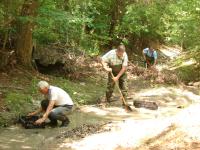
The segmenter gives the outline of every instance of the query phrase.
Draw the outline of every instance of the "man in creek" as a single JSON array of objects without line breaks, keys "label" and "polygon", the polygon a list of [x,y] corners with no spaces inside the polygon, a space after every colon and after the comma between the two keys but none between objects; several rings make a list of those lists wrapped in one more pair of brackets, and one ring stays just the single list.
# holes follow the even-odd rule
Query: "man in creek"
[{"label": "man in creek", "polygon": [[[115,49],[111,50],[104,55],[101,60],[103,67],[108,73],[108,81],[107,86],[106,97],[105,102],[110,103],[110,100],[114,89],[115,83],[116,82],[118,81],[119,87],[120,88],[125,99],[126,99],[127,95],[127,88],[128,90],[127,83],[127,75],[126,71],[128,64],[128,58],[127,54],[125,50],[125,46],[124,45],[120,45]],[[114,76],[114,79],[111,74],[112,72]]]},{"label": "man in creek", "polygon": [[155,49],[151,46],[148,48],[143,49],[143,52],[142,52],[145,62],[145,66],[146,68],[155,69],[155,67],[157,63],[157,53]]},{"label": "man in creek", "polygon": [[41,112],[44,112],[43,117],[39,119],[34,123],[36,124],[40,124],[44,122],[48,117],[50,120],[49,125],[53,127],[56,127],[58,124],[58,120],[62,122],[60,126],[63,127],[67,126],[69,123],[70,122],[67,116],[67,115],[71,110],[73,106],[73,102],[69,95],[62,89],[61,88],[49,85],[50,84],[45,81],[40,81],[38,84],[38,88],[41,93],[45,96],[45,100],[42,100],[41,103],[41,107],[37,110],[34,112],[28,114],[28,116],[32,116],[37,114]]}]

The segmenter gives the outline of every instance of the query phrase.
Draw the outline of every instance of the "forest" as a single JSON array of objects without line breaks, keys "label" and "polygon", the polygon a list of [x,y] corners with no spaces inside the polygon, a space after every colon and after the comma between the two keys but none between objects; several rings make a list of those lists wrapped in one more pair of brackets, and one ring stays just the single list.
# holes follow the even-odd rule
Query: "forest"
[{"label": "forest", "polygon": [[[158,44],[179,45],[184,51],[188,51],[194,53],[198,53],[200,43],[198,39],[200,34],[199,25],[199,20],[200,2],[196,0],[143,0],[139,1],[135,0],[104,0],[100,1],[96,0],[85,0],[78,1],[68,0],[1,0],[0,7],[0,17],[1,22],[0,31],[1,35],[0,39],[1,49],[1,67],[4,67],[10,61],[6,60],[11,51],[14,50],[16,62],[21,64],[27,67],[31,67],[33,46],[37,43],[37,45],[47,45],[50,43],[57,43],[65,45],[67,49],[84,51],[90,55],[95,55],[115,46],[120,43],[125,44],[130,52],[131,53],[136,53],[140,50],[145,47],[151,42]],[[196,54],[197,60],[200,60]]]}]

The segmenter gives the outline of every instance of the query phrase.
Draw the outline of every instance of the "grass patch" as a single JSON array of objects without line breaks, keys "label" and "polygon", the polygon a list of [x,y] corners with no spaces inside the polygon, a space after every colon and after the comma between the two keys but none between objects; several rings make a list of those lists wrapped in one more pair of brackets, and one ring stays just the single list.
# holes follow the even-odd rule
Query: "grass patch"
[{"label": "grass patch", "polygon": [[26,110],[26,107],[22,107],[25,106],[23,105],[28,103],[31,104],[32,96],[21,93],[14,93],[10,92],[12,93],[8,93],[6,97],[6,105],[10,111],[11,110],[13,112],[21,112]]},{"label": "grass patch", "polygon": [[171,67],[173,67],[176,73],[181,80],[186,83],[193,81],[199,81],[200,79],[200,63],[199,65],[200,52],[196,51],[190,51],[192,52],[187,52],[182,55],[173,61],[171,63]]},{"label": "grass patch", "polygon": [[54,79],[51,84],[55,86],[57,86],[63,89],[68,92],[71,97],[72,97],[73,101],[77,104],[92,104],[96,103],[96,100],[104,94],[106,89],[106,85],[104,81],[100,82],[98,82],[94,79],[90,78],[87,79],[83,82],[73,82],[69,80],[67,80],[63,78],[59,77]]},{"label": "grass patch", "polygon": [[182,81],[186,83],[188,83],[192,81],[193,81],[195,82],[200,80],[200,75],[199,71],[200,72],[195,66],[191,65],[192,66],[188,66],[180,67],[176,69],[175,70],[178,76],[181,80]]},{"label": "grass patch", "polygon": [[[14,77],[12,76],[8,76],[10,77],[12,82],[8,83],[8,88],[9,86],[12,88],[4,89],[4,102],[6,106],[8,109],[8,111],[0,112],[0,126],[6,126],[12,124],[13,120],[13,118],[17,118],[19,114],[26,114],[29,112],[33,111],[38,105],[43,98],[43,95],[39,92],[37,88],[37,84],[41,79],[38,78],[34,76],[32,77],[23,77],[19,75],[15,75]],[[50,81],[49,82],[51,85],[59,87],[65,90],[72,98],[75,104],[79,105],[88,104],[92,104],[96,103],[97,99],[103,95],[105,94],[106,86],[106,81],[103,80],[99,77],[90,77],[86,79],[83,81],[78,81],[74,82],[62,77],[46,76],[47,77],[48,77]],[[23,89],[17,89],[14,87],[19,87]]]}]

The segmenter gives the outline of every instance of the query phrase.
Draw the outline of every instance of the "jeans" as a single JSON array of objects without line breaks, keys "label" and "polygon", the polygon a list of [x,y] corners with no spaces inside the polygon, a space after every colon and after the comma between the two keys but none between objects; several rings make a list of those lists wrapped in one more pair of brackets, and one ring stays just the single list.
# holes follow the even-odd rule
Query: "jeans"
[{"label": "jeans", "polygon": [[[55,123],[58,121],[56,120],[65,121],[68,119],[66,115],[70,113],[68,112],[71,112],[72,106],[54,106],[54,107],[51,111],[48,117],[51,121],[51,122]],[[41,102],[41,106],[44,111],[46,111],[47,108],[49,103],[49,100],[44,100]]]}]

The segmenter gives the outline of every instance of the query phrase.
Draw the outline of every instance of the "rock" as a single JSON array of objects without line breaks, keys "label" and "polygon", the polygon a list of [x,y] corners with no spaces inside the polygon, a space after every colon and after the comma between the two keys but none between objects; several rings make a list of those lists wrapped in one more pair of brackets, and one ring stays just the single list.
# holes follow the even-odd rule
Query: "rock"
[{"label": "rock", "polygon": [[152,110],[157,110],[158,109],[158,105],[154,102],[146,101],[141,101],[135,100],[134,102],[133,100],[133,105],[137,108],[142,108],[140,107],[146,108]]},{"label": "rock", "polygon": [[191,86],[195,83],[193,82],[189,82],[188,85]]},{"label": "rock", "polygon": [[198,82],[193,83],[193,86],[198,87],[200,87],[200,81]]}]

